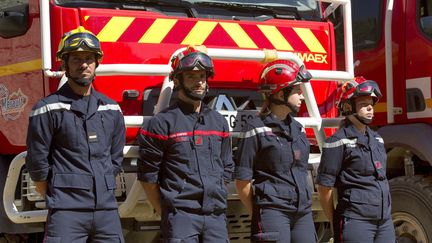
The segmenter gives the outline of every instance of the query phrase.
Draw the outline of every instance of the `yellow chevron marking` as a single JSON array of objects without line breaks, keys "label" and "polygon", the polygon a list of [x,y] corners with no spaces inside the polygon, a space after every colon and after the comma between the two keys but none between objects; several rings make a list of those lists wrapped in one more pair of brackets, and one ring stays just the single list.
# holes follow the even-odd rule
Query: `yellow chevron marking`
[{"label": "yellow chevron marking", "polygon": [[200,45],[203,43],[213,30],[217,24],[217,22],[205,21],[198,21],[190,31],[181,44],[186,45]]},{"label": "yellow chevron marking", "polygon": [[84,16],[84,20],[87,21],[90,16]]},{"label": "yellow chevron marking", "polygon": [[326,53],[326,51],[321,44],[314,34],[313,34],[311,30],[307,28],[293,28],[294,30],[303,41],[309,49],[311,52],[318,53]]},{"label": "yellow chevron marking", "polygon": [[178,21],[174,19],[156,19],[152,25],[150,27],[144,34],[139,41],[139,43],[160,43],[163,39],[169,32],[175,24]]},{"label": "yellow chevron marking", "polygon": [[4,66],[0,66],[0,77],[17,74],[21,73],[34,71],[43,69],[42,68],[42,63],[41,59],[36,59],[34,60],[17,63]]},{"label": "yellow chevron marking", "polygon": [[125,17],[115,16],[117,17],[112,17],[110,20],[104,27],[97,36],[101,42],[116,42],[133,21],[136,18],[132,17]]},{"label": "yellow chevron marking", "polygon": [[239,24],[235,23],[220,23],[220,24],[223,28],[239,47],[244,48],[253,48],[257,49],[258,48],[251,38],[248,35],[242,28]]},{"label": "yellow chevron marking", "polygon": [[292,47],[282,34],[279,31],[275,26],[263,25],[257,25],[260,30],[264,34],[274,47],[275,49],[280,50],[289,51],[293,51]]}]

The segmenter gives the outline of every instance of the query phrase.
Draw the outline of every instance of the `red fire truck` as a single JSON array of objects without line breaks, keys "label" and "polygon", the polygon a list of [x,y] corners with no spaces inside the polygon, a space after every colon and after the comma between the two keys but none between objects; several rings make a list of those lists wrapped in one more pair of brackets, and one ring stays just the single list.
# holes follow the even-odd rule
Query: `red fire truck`
[{"label": "red fire truck", "polygon": [[[311,187],[313,187],[313,171],[319,161],[319,151],[325,137],[325,125],[334,126],[334,119],[337,115],[334,105],[337,82],[353,79],[353,61],[350,19],[351,9],[349,0],[327,0],[318,2],[314,0],[240,0],[232,1],[110,0],[8,0],[0,2],[0,162],[7,178],[1,189],[5,215],[15,224],[43,223],[47,212],[43,201],[36,192],[23,166],[26,154],[25,142],[29,111],[36,101],[58,89],[65,81],[59,63],[54,56],[62,34],[81,25],[96,34],[101,43],[104,54],[103,62],[98,68],[94,88],[118,101],[123,111],[127,128],[127,141],[123,171],[117,179],[118,187],[116,193],[119,204],[119,211],[126,232],[140,231],[147,232],[146,240],[157,236],[158,220],[135,177],[137,155],[136,136],[142,122],[176,100],[171,90],[173,85],[168,76],[171,57],[189,45],[204,45],[203,49],[214,59],[216,76],[209,81],[210,91],[205,101],[210,107],[219,111],[226,117],[231,127],[234,141],[236,133],[250,116],[261,106],[262,98],[256,91],[260,71],[265,63],[276,58],[292,60],[300,64],[304,63],[315,79],[309,84],[301,84],[306,98],[306,107],[298,119],[307,127],[313,146],[311,157]],[[250,219],[230,184],[228,217],[231,242],[247,242]],[[345,67],[336,72],[336,50],[333,24],[321,17],[324,12],[329,12],[338,5],[342,5],[346,17],[343,26],[346,34],[342,43],[346,51],[344,56]],[[314,200],[314,217],[319,235],[324,235],[328,225],[317,200]],[[328,2],[330,10],[326,11],[322,2]]]}]

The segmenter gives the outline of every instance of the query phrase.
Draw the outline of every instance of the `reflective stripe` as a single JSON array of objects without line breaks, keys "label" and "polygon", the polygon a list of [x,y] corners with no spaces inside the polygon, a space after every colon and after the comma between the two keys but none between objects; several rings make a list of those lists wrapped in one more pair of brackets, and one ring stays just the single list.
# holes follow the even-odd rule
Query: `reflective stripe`
[{"label": "reflective stripe", "polygon": [[379,142],[384,144],[384,142],[383,138],[379,137],[376,137],[376,138],[378,141]]},{"label": "reflective stripe", "polygon": [[239,138],[246,138],[250,137],[255,136],[260,133],[271,132],[272,132],[272,129],[268,127],[258,127],[246,132],[242,132],[239,134]]},{"label": "reflective stripe", "polygon": [[66,110],[70,110],[71,105],[66,103],[54,103],[52,104],[48,104],[35,110],[32,110],[30,116],[31,117],[43,114],[49,111],[64,109]]},{"label": "reflective stripe", "polygon": [[330,143],[325,143],[323,146],[323,148],[334,148],[345,145],[345,144],[351,147],[355,147],[357,143],[357,139],[343,139]]},{"label": "reflective stripe", "polygon": [[116,110],[120,111],[121,112],[122,112],[120,106],[116,104],[109,104],[105,105],[101,105],[98,107],[98,111]]}]

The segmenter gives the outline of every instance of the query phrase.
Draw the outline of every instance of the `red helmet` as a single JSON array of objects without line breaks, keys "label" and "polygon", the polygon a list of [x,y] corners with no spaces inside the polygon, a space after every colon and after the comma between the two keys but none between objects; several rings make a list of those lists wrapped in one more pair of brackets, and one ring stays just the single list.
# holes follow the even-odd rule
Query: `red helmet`
[{"label": "red helmet", "polygon": [[266,65],[261,73],[260,78],[260,91],[267,93],[274,94],[283,89],[288,87],[292,87],[301,83],[302,82],[308,82],[312,77],[310,73],[306,69],[304,66],[299,67],[296,63],[288,60],[276,60],[271,62]]},{"label": "red helmet", "polygon": [[346,103],[347,103],[354,107],[354,103],[355,98],[362,96],[369,96],[373,97],[373,102],[374,106],[382,97],[382,94],[377,83],[372,80],[367,80],[363,77],[356,77],[353,81],[349,81],[344,84],[340,89],[338,96],[340,100],[336,104],[339,111],[344,115],[349,115],[353,112],[344,111],[343,108]]},{"label": "red helmet", "polygon": [[198,70],[205,70],[207,74],[207,77],[214,77],[214,69],[212,61],[210,57],[206,54],[190,46],[185,50],[172,58],[171,62],[172,60],[171,66],[173,70],[170,75],[171,78],[175,78],[178,75],[185,71]]}]

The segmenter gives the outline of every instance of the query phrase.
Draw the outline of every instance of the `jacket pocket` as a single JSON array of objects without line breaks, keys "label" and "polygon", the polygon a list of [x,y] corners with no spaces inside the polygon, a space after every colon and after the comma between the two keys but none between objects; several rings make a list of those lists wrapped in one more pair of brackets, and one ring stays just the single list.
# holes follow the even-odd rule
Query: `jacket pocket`
[{"label": "jacket pocket", "polygon": [[114,175],[112,174],[105,174],[105,182],[108,190],[115,190],[116,188],[116,180]]},{"label": "jacket pocket", "polygon": [[374,193],[369,192],[361,190],[353,189],[352,188],[350,196],[350,200],[351,210],[360,215],[368,219],[372,220],[379,219],[381,214],[381,196],[378,196]]},{"label": "jacket pocket", "polygon": [[66,173],[68,174],[60,173],[56,173],[58,174],[54,174],[53,185],[53,187],[58,188],[65,188],[78,189],[91,190],[93,187],[93,176],[91,175],[82,174]]},{"label": "jacket pocket", "polygon": [[297,202],[298,198],[297,192],[296,192],[294,188],[291,188],[287,186],[281,185],[277,185],[265,184],[264,187],[264,194],[267,195],[280,198],[285,200],[286,202],[290,203]]}]

